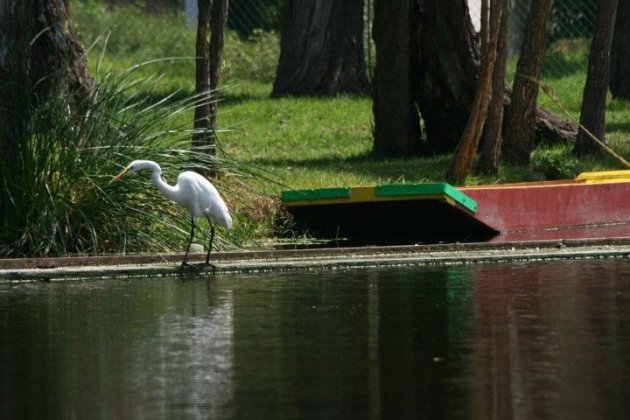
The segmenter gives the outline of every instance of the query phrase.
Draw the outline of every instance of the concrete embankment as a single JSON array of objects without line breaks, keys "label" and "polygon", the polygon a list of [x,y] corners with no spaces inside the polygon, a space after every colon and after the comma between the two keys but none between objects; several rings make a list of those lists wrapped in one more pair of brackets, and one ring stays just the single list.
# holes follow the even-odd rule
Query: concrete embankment
[{"label": "concrete embankment", "polygon": [[[495,263],[521,261],[543,261],[547,260],[621,258],[630,260],[630,237],[605,239],[496,243],[452,244],[405,246],[304,249],[290,250],[267,250],[212,253],[213,267],[192,266],[183,268],[179,265],[184,255],[87,256],[55,258],[0,259],[0,283],[10,283],[40,281],[74,280],[92,278],[102,278],[149,277],[191,275],[208,276],[221,273],[240,273],[302,271],[419,266]],[[193,264],[204,260],[205,254],[195,254],[190,259]]]}]

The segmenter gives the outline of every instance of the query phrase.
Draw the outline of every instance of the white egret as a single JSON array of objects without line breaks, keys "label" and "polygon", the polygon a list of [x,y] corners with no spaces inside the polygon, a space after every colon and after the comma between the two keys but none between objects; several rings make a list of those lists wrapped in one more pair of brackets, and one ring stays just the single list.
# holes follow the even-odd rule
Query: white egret
[{"label": "white egret", "polygon": [[190,237],[182,266],[188,265],[187,260],[195,229],[194,217],[206,217],[209,223],[211,232],[208,252],[204,263],[208,266],[215,233],[213,221],[227,229],[231,229],[232,221],[227,206],[218,191],[210,181],[203,176],[195,172],[189,171],[182,172],[178,177],[177,182],[174,186],[168,184],[161,178],[162,170],[156,162],[147,160],[135,160],[111,180],[114,181],[140,170],[148,169],[152,170],[152,178],[155,185],[167,198],[178,203],[187,209],[190,215],[191,225]]}]

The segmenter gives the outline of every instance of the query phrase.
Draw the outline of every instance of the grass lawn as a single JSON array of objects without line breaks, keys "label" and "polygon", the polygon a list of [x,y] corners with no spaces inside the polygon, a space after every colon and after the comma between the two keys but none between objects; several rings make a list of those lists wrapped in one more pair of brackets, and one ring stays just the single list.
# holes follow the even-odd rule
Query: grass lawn
[{"label": "grass lawn", "polygon": [[[428,157],[384,158],[372,155],[372,105],[369,98],[338,97],[333,99],[303,98],[269,99],[270,85],[259,85],[254,88],[248,88],[251,94],[231,96],[238,91],[239,86],[226,90],[226,99],[220,107],[219,125],[229,131],[221,136],[221,145],[226,154],[244,163],[255,166],[275,174],[281,182],[292,188],[313,188],[340,185],[357,185],[379,183],[441,181],[452,155]],[[521,181],[565,176],[570,177],[582,171],[621,168],[619,163],[604,155],[579,161],[570,154],[570,147],[556,146],[542,146],[534,152],[531,168],[521,168],[503,165],[498,178],[474,174],[467,180],[468,184]],[[630,155],[630,102],[611,101],[607,117],[607,137],[612,147],[628,159]],[[564,107],[574,119],[579,117],[579,101],[569,101]],[[562,113],[548,98],[541,95],[541,104]],[[277,193],[279,185],[269,184],[266,192]],[[562,88],[562,82],[567,84],[566,91],[570,91],[571,82],[561,80],[554,83]]]},{"label": "grass lawn", "polygon": [[[276,194],[283,188],[312,188],[336,185],[354,185],[374,183],[440,181],[450,161],[450,156],[418,157],[386,159],[371,155],[373,118],[370,98],[337,97],[332,99],[304,98],[270,99],[270,94],[279,50],[277,34],[257,33],[253,39],[243,40],[232,34],[227,35],[225,48],[223,95],[218,118],[220,128],[227,131],[220,135],[220,146],[226,156],[244,165],[249,165],[266,171],[279,182],[259,186],[265,193]],[[92,69],[101,59],[101,70],[122,71],[136,64],[153,60],[160,60],[137,70],[138,76],[162,75],[152,93],[170,94],[177,90],[183,95],[192,94],[194,84],[194,28],[185,25],[183,15],[166,15],[148,16],[136,8],[106,8],[94,3],[90,6],[80,3],[74,12],[80,34],[88,45],[94,45],[90,54]],[[540,104],[560,114],[566,110],[575,119],[579,118],[582,88],[584,81],[588,46],[586,42],[566,42],[551,50],[543,76],[545,82],[552,86],[564,109],[560,109],[542,91],[539,97]],[[554,176],[570,176],[585,170],[620,167],[615,161],[602,156],[577,162],[567,147],[554,146],[549,148],[543,147],[536,151],[530,168],[502,167],[498,179],[473,174],[468,180],[468,184],[530,180]],[[611,101],[607,116],[607,137],[613,147],[627,159],[630,153],[630,102]],[[512,60],[508,72],[508,81],[513,77],[515,64]],[[193,120],[191,114],[182,116],[182,123]],[[106,46],[103,40],[109,32]],[[163,57],[178,57],[172,61]],[[93,44],[100,36],[102,42]]]},{"label": "grass lawn", "polygon": [[[241,184],[246,183],[252,195],[242,196],[242,187],[228,186],[228,199],[233,203],[249,199],[251,206],[236,205],[236,211],[242,211],[241,224],[248,227],[241,231],[238,243],[245,244],[248,239],[259,239],[272,235],[273,217],[281,190],[381,183],[441,181],[452,155],[425,157],[383,158],[372,155],[372,105],[370,99],[342,96],[330,99],[314,98],[270,99],[274,68],[278,52],[278,36],[273,34],[258,34],[256,39],[242,40],[235,36],[228,36],[225,48],[224,82],[218,116],[220,154],[240,168],[248,168],[263,175],[263,179],[240,178],[236,169],[233,178]],[[190,58],[194,50],[194,29],[182,24],[182,16],[151,17],[127,10],[80,6],[75,9],[75,19],[85,42],[89,45],[108,28],[112,31],[106,52],[102,54],[102,44],[97,43],[90,52],[90,64],[94,72],[100,61],[99,75],[106,71],[121,71],[135,64],[165,57],[189,57],[156,62],[138,69],[138,76],[161,74],[161,78],[151,93],[190,95],[193,89],[194,61]],[[571,177],[583,171],[622,168],[621,164],[606,155],[579,160],[571,155],[569,146],[542,145],[535,151],[529,169],[503,165],[497,178],[474,174],[467,180],[468,184],[507,182]],[[575,120],[579,117],[582,88],[585,77],[586,56],[584,46],[574,54],[561,56],[568,64],[564,73],[545,72],[545,82],[551,85],[563,104],[561,109],[541,92],[539,102],[558,113],[568,112]],[[607,114],[607,138],[611,146],[626,159],[630,160],[630,102],[610,100]],[[192,112],[179,116],[181,124],[192,123]],[[141,27],[142,31],[127,33],[133,27]],[[165,27],[175,30],[174,34],[165,32]]]},{"label": "grass lawn", "polygon": [[[194,52],[196,28],[186,25],[183,14],[148,14],[134,6],[107,7],[94,0],[73,3],[73,20],[79,35],[88,49],[88,63],[97,83],[90,101],[75,102],[72,95],[59,94],[34,111],[28,102],[31,92],[9,89],[15,141],[20,147],[14,159],[0,161],[0,167],[8,204],[0,220],[0,257],[43,256],[76,254],[181,252],[188,238],[189,220],[183,208],[165,199],[146,174],[126,178],[124,182],[111,183],[112,176],[134,159],[151,159],[161,164],[166,182],[174,183],[183,169],[216,168],[214,157],[190,148],[194,100]],[[340,96],[335,98],[270,98],[279,51],[279,34],[256,32],[248,40],[228,31],[225,43],[218,120],[218,156],[225,164],[213,181],[227,200],[235,225],[229,233],[220,228],[215,242],[218,249],[266,247],[278,236],[290,237],[294,234],[283,216],[279,199],[281,190],[394,183],[440,182],[451,160],[451,154],[421,157],[385,158],[372,154],[373,115],[370,98]],[[571,154],[571,145],[541,145],[534,151],[529,168],[502,165],[497,177],[473,174],[467,180],[467,185],[549,179],[570,178],[585,170],[621,169],[621,164],[606,154],[579,160]],[[577,40],[550,49],[542,80],[552,86],[562,104],[558,106],[543,93],[538,102],[554,111],[578,119],[587,60],[587,42]],[[608,101],[606,136],[611,148],[630,161],[630,102]],[[201,221],[197,242],[207,243],[207,222]],[[515,62],[509,64],[508,83],[514,74]]]}]

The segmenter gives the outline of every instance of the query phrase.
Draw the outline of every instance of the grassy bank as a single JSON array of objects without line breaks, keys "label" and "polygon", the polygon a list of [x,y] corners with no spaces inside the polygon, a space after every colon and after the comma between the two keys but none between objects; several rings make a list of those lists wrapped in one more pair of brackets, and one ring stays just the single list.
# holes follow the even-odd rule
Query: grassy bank
[{"label": "grassy bank", "polygon": [[[220,244],[223,248],[261,246],[273,235],[280,191],[289,188],[312,188],[342,185],[440,181],[451,159],[450,155],[385,159],[372,155],[372,105],[369,98],[338,97],[333,99],[299,98],[269,99],[279,48],[278,35],[258,33],[251,39],[243,40],[232,34],[227,37],[225,48],[224,83],[218,119],[220,128],[220,155],[226,162],[226,174],[219,182],[236,217],[236,229],[230,234],[220,233],[227,240]],[[99,4],[80,4],[74,8],[74,16],[80,35],[91,49],[89,54],[91,70],[101,80],[108,74],[121,72],[139,63],[145,63],[134,72],[134,77],[160,76],[149,90],[135,93],[154,100],[165,95],[173,95],[174,99],[187,97],[193,93],[194,67],[193,56],[195,29],[186,25],[182,15],[148,16],[133,8],[109,10]],[[530,169],[503,165],[497,178],[475,174],[468,179],[469,184],[507,182],[571,177],[582,171],[621,168],[613,158],[602,156],[579,160],[571,155],[569,146],[541,146],[535,151]],[[546,73],[545,77],[563,103],[563,109],[559,109],[542,93],[539,101],[557,112],[567,112],[578,119],[586,60],[584,45],[576,49],[564,74]],[[630,102],[610,101],[607,116],[607,137],[612,147],[626,159],[630,158]],[[192,109],[186,109],[169,120],[174,126],[183,127],[192,122]],[[178,169],[172,158],[164,176],[170,182],[175,182]],[[150,230],[152,237],[159,237],[170,224]],[[185,238],[185,228],[179,224],[182,245]],[[129,163],[121,156],[119,165]],[[165,132],[163,141],[168,142],[169,134]],[[132,251],[143,251],[140,245]],[[164,241],[173,242],[169,235]]]},{"label": "grassy bank", "polygon": [[[279,51],[278,35],[258,33],[252,38],[244,40],[231,33],[226,38],[224,65],[223,101],[220,105],[219,126],[229,131],[221,135],[221,145],[226,154],[239,161],[271,171],[291,187],[315,187],[335,184],[440,180],[449,160],[449,155],[426,158],[380,159],[371,156],[372,128],[371,101],[367,98],[338,97],[333,99],[287,98],[276,100],[269,98]],[[103,49],[101,68],[116,72],[147,61],[160,60],[138,70],[138,76],[161,75],[160,81],[150,94],[176,92],[182,95],[193,93],[194,63],[190,57],[194,54],[195,29],[186,25],[184,15],[164,15],[148,16],[137,8],[108,9],[96,3],[75,8],[75,19],[82,37],[89,46],[100,38],[91,52],[90,62],[94,70]],[[575,120],[580,116],[581,88],[584,84],[588,44],[580,41],[563,43],[551,49],[547,60],[550,64],[544,73],[545,80],[561,99],[564,109],[559,109],[544,93],[540,94],[540,103],[562,115],[565,109]],[[503,167],[499,179],[471,176],[469,183],[540,179],[550,172],[544,166],[554,159],[566,159],[576,172],[616,166],[604,156],[575,163],[567,148],[555,147],[549,149],[544,146],[534,154],[532,169]],[[626,157],[630,151],[626,140],[630,134],[630,103],[611,100],[607,116],[607,136],[613,147]],[[279,186],[269,185],[266,192],[276,193]],[[193,118],[188,114],[181,117],[183,121]],[[511,79],[515,63],[511,63]]]}]

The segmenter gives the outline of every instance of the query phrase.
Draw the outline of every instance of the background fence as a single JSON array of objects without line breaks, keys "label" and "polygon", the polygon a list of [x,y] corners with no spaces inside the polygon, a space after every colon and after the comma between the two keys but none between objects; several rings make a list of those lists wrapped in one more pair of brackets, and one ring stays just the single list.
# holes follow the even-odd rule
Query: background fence
[{"label": "background fence", "polygon": [[[165,57],[184,54],[191,55],[194,50],[194,33],[196,0],[77,0],[81,9],[105,7],[111,12],[122,6],[134,5],[134,13],[121,14],[112,19],[85,19],[83,14],[74,20],[79,22],[80,32],[88,45],[96,36],[111,32],[111,37],[134,37],[124,41],[128,45],[145,42],[153,42],[171,46],[154,49],[154,56],[146,59],[157,59],[161,53]],[[228,75],[238,73],[240,79],[249,77],[264,82],[272,82],[279,53],[279,34],[282,0],[230,0],[228,26],[232,35],[227,39],[225,52]],[[589,41],[595,20],[596,0],[554,0],[551,21],[548,26],[548,47],[542,79],[551,80],[585,72],[586,68]],[[509,45],[511,57],[515,60],[518,56],[522,35],[529,11],[529,0],[510,0],[510,13]],[[143,28],[133,31],[126,27],[136,25],[137,13],[145,14],[150,19],[159,19],[159,16],[169,15],[171,20],[175,18],[181,27],[176,27],[171,23],[165,23],[169,30],[152,35],[151,39],[141,41]],[[472,19],[478,29],[480,0],[468,0]],[[371,25],[366,22],[366,42],[371,42],[370,31]],[[366,3],[366,21],[371,16],[370,3]],[[108,47],[110,55],[121,52]],[[232,47],[238,40],[248,43]],[[578,85],[584,82],[578,77],[573,83]],[[189,47],[176,45],[183,42],[189,43]]]},{"label": "background fence", "polygon": [[[584,57],[588,52],[588,47],[595,21],[596,0],[554,0],[552,8],[551,18],[548,24],[548,46],[543,77],[562,77],[576,70],[577,60],[586,70]],[[509,33],[508,45],[510,56],[516,60],[520,51],[520,47],[529,12],[530,0],[510,0]],[[479,30],[480,0],[468,0],[472,19],[475,26]]]}]

